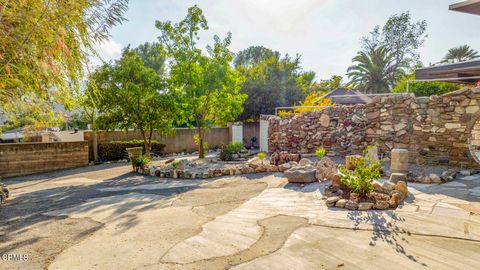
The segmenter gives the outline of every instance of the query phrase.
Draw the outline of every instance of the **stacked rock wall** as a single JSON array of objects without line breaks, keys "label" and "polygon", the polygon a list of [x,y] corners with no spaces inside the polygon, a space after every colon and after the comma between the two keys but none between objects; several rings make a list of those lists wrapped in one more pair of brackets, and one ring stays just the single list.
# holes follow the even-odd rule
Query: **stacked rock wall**
[{"label": "stacked rock wall", "polygon": [[287,151],[294,153],[312,153],[319,147],[324,147],[331,154],[339,155],[358,154],[368,145],[375,143],[379,146],[381,153],[388,155],[393,148],[409,149],[410,162],[433,164],[447,164],[468,167],[479,167],[477,163],[470,153],[469,140],[474,146],[477,141],[480,123],[476,124],[480,117],[479,105],[480,101],[480,89],[469,89],[465,88],[442,96],[416,97],[410,94],[382,97],[375,97],[371,103],[365,105],[345,106],[335,106],[326,108],[322,111],[311,112],[280,118],[275,116],[269,117],[269,152]]}]

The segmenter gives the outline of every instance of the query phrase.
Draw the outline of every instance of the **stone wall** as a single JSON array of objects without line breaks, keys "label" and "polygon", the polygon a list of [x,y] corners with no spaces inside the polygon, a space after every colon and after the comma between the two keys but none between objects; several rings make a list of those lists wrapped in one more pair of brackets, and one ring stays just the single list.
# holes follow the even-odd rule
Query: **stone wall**
[{"label": "stone wall", "polygon": [[88,165],[88,143],[84,141],[80,142],[63,142],[41,143],[22,143],[0,144],[0,176],[4,177],[8,177],[26,175],[35,173],[51,171],[69,168],[79,167]]},{"label": "stone wall", "polygon": [[275,116],[269,117],[269,152],[286,151],[298,153],[313,153],[316,148],[323,146],[333,155],[359,154],[367,145],[375,143],[379,145],[380,152],[388,156],[392,148],[400,148],[409,149],[410,162],[433,164],[447,164],[468,167],[478,167],[478,164],[471,155],[469,148],[469,141],[479,142],[475,132],[480,130],[476,123],[479,118],[480,89],[471,89],[465,88],[442,96],[416,97],[410,94],[382,97],[375,97],[371,103],[365,105],[345,106],[336,106],[327,108],[322,111],[304,113],[287,117],[282,119]]}]

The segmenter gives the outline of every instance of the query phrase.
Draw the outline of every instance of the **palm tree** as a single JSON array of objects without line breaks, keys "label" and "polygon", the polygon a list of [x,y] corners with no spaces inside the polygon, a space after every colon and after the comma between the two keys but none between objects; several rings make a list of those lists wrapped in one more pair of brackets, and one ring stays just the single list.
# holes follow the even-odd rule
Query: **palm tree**
[{"label": "palm tree", "polygon": [[449,49],[446,55],[441,62],[444,63],[453,63],[466,61],[475,59],[480,57],[480,56],[478,52],[467,45],[463,45],[461,46],[460,46]]},{"label": "palm tree", "polygon": [[351,60],[357,63],[351,66],[347,69],[347,74],[350,79],[350,85],[366,93],[386,93],[395,86],[391,84],[401,78],[404,73],[405,65],[401,63],[398,67],[395,63],[393,56],[386,47],[381,46],[372,48],[368,51],[361,51]]}]

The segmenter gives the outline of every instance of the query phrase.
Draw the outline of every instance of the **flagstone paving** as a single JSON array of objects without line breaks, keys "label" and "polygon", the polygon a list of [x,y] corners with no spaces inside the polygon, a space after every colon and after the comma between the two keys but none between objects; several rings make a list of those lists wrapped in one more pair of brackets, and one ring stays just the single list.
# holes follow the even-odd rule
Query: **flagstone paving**
[{"label": "flagstone paving", "polygon": [[[90,269],[325,269],[341,267],[347,269],[480,269],[480,175],[466,176],[449,183],[440,185],[409,184],[410,195],[397,210],[360,212],[326,208],[323,199],[322,191],[328,183],[315,183],[304,185],[289,185],[281,174],[228,177],[210,181],[192,180],[160,180],[128,173],[128,166],[108,167],[98,173],[88,171],[46,176],[44,180],[32,179],[28,182],[14,180],[11,184],[13,199],[0,213],[6,222],[0,226],[0,253],[34,253],[28,262],[7,262],[9,268]],[[53,229],[70,224],[69,233],[77,236],[68,240]],[[53,252],[42,246],[51,242],[61,243]],[[29,218],[21,217],[19,209],[28,214]],[[6,210],[11,210],[15,214],[7,214]],[[51,206],[41,206],[48,202]]]}]

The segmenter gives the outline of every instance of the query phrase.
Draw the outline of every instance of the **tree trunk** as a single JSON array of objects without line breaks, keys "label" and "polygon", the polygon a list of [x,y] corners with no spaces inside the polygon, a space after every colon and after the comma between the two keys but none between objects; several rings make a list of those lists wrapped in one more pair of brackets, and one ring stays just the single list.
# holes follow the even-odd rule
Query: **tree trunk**
[{"label": "tree trunk", "polygon": [[145,131],[141,130],[142,135],[144,142],[145,153],[149,158],[150,156],[150,144],[146,136]]},{"label": "tree trunk", "polygon": [[205,158],[204,140],[204,129],[202,127],[198,127],[198,133],[199,143],[198,148],[199,158]]},{"label": "tree trunk", "polygon": [[94,162],[97,162],[98,160],[98,146],[97,135],[96,131],[93,131],[92,134],[92,142],[93,152],[93,156]]}]

